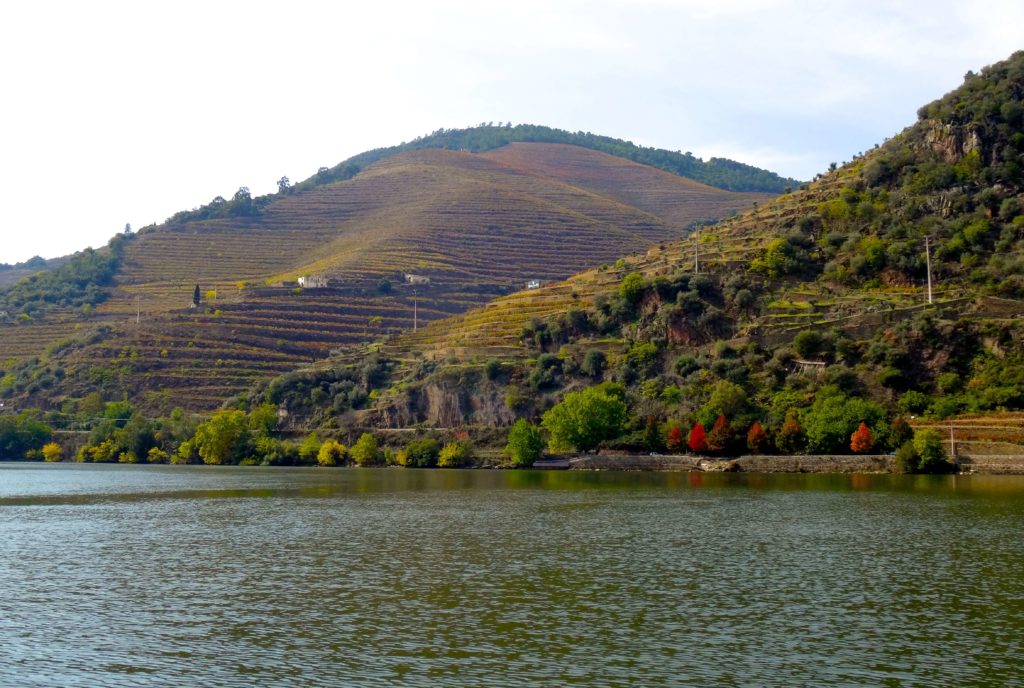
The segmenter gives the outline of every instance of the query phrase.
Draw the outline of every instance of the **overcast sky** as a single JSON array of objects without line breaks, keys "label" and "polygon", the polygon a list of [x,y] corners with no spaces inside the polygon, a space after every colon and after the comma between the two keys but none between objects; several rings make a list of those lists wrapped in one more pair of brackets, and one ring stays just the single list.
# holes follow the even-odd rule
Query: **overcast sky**
[{"label": "overcast sky", "polygon": [[248,185],[254,195],[270,192],[283,174],[297,181],[368,148],[395,144],[435,130],[489,122],[531,123],[598,133],[706,157],[729,157],[805,180],[913,123],[917,107],[958,86],[967,69],[977,70],[1024,47],[1024,4],[1020,0],[907,2],[889,1],[686,0],[517,2],[210,2],[57,2],[35,0],[0,5],[0,188],[2,195],[0,262],[16,262],[38,254],[51,257],[102,244],[128,222],[136,229]]}]

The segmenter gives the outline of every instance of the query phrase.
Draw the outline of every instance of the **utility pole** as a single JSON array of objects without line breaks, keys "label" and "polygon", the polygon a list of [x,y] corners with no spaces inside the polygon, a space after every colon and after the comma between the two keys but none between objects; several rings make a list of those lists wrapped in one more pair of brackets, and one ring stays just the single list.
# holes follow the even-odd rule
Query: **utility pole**
[{"label": "utility pole", "polygon": [[141,317],[141,310],[140,295],[136,295],[136,300],[137,312],[136,323],[137,327],[140,323]]},{"label": "utility pole", "polygon": [[950,438],[950,454],[953,459],[956,459],[957,455],[956,448],[954,433],[954,428],[951,422],[949,426]]},{"label": "utility pole", "polygon": [[416,290],[413,290],[414,298],[413,297],[414,304],[414,333],[418,328],[418,294]]},{"label": "utility pole", "polygon": [[693,236],[695,241],[694,248],[694,272],[695,274],[699,273],[699,232],[694,232]]},{"label": "utility pole", "polygon": [[927,277],[927,286],[928,304],[933,305],[932,282],[931,270],[930,263],[930,235],[925,236],[926,255]]}]

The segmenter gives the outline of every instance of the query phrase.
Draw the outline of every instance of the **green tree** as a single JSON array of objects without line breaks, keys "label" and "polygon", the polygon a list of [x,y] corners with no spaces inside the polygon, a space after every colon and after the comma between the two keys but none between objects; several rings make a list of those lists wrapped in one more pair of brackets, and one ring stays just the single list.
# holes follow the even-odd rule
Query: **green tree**
[{"label": "green tree", "polygon": [[624,393],[620,387],[605,384],[568,394],[561,402],[543,414],[541,423],[550,433],[550,446],[553,451],[566,451],[574,448],[579,451],[589,451],[596,448],[603,440],[617,437],[622,431],[627,415],[627,407],[622,398]]},{"label": "green tree", "polygon": [[405,465],[410,467],[429,468],[437,466],[439,453],[439,445],[437,441],[429,438],[414,440],[405,447],[406,461]]},{"label": "green tree", "polygon": [[914,449],[919,457],[918,470],[923,473],[932,473],[943,472],[949,467],[947,454],[940,433],[931,428],[915,431],[913,443]]},{"label": "green tree", "polygon": [[646,281],[641,274],[634,272],[625,276],[619,287],[619,294],[623,299],[627,303],[631,306],[635,306],[643,295],[647,285]]},{"label": "green tree", "polygon": [[847,453],[849,449],[849,438],[862,422],[870,428],[874,428],[871,435],[878,436],[881,422],[885,415],[883,409],[875,403],[859,398],[847,397],[836,389],[827,387],[819,390],[814,403],[804,414],[804,428],[807,439],[808,450],[813,453]]},{"label": "green tree", "polygon": [[317,458],[321,447],[321,443],[316,433],[307,434],[299,448],[299,456],[302,463],[307,464],[312,464],[317,462]]},{"label": "green tree", "polygon": [[363,433],[350,450],[349,454],[355,464],[359,466],[369,466],[377,463],[379,455],[379,450],[377,442],[373,435],[369,433]]},{"label": "green tree", "polygon": [[543,447],[543,441],[541,430],[524,419],[518,419],[510,430],[504,452],[514,467],[529,467],[540,457]]},{"label": "green tree", "polygon": [[599,379],[603,374],[607,366],[607,358],[604,352],[598,349],[589,349],[586,353],[581,364],[580,369],[584,374],[594,379]]},{"label": "green tree", "polygon": [[216,465],[236,463],[245,455],[249,448],[250,435],[246,415],[241,410],[224,410],[216,411],[211,418],[197,427],[192,443],[203,463]]}]

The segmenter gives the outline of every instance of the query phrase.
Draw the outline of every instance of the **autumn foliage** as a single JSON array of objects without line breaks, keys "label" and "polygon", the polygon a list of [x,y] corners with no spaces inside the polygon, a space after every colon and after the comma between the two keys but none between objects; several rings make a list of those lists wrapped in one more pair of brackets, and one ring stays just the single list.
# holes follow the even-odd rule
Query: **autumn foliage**
[{"label": "autumn foliage", "polygon": [[699,453],[706,449],[706,433],[702,424],[698,422],[693,427],[689,434],[687,445],[692,452]]},{"label": "autumn foliage", "polygon": [[768,447],[768,439],[767,434],[763,427],[759,421],[755,421],[750,428],[747,435],[747,446],[749,450],[755,453],[763,453]]},{"label": "autumn foliage", "polygon": [[729,445],[732,435],[732,429],[730,423],[724,414],[720,414],[713,425],[711,432],[707,436],[706,443],[708,450],[718,453],[724,452]]},{"label": "autumn foliage", "polygon": [[861,422],[858,428],[851,435],[850,448],[855,453],[865,453],[871,450],[874,445],[874,438],[870,430],[864,422]]},{"label": "autumn foliage", "polygon": [[669,451],[677,452],[684,448],[685,438],[682,429],[677,425],[673,425],[668,431],[666,439],[666,446]]}]

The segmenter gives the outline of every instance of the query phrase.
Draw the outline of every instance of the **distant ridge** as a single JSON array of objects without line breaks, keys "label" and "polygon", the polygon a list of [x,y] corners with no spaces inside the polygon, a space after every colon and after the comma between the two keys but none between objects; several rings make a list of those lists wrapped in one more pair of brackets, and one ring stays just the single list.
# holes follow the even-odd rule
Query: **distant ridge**
[{"label": "distant ridge", "polygon": [[749,165],[724,158],[714,158],[704,161],[688,152],[677,152],[651,147],[636,146],[633,142],[585,132],[574,132],[533,124],[505,125],[482,124],[475,127],[460,129],[441,129],[407,143],[370,150],[352,157],[330,169],[324,168],[319,173],[299,184],[297,188],[309,188],[352,176],[367,165],[400,152],[433,148],[480,152],[492,150],[516,142],[571,144],[621,157],[725,190],[781,194],[789,187],[796,188],[800,181]]}]

